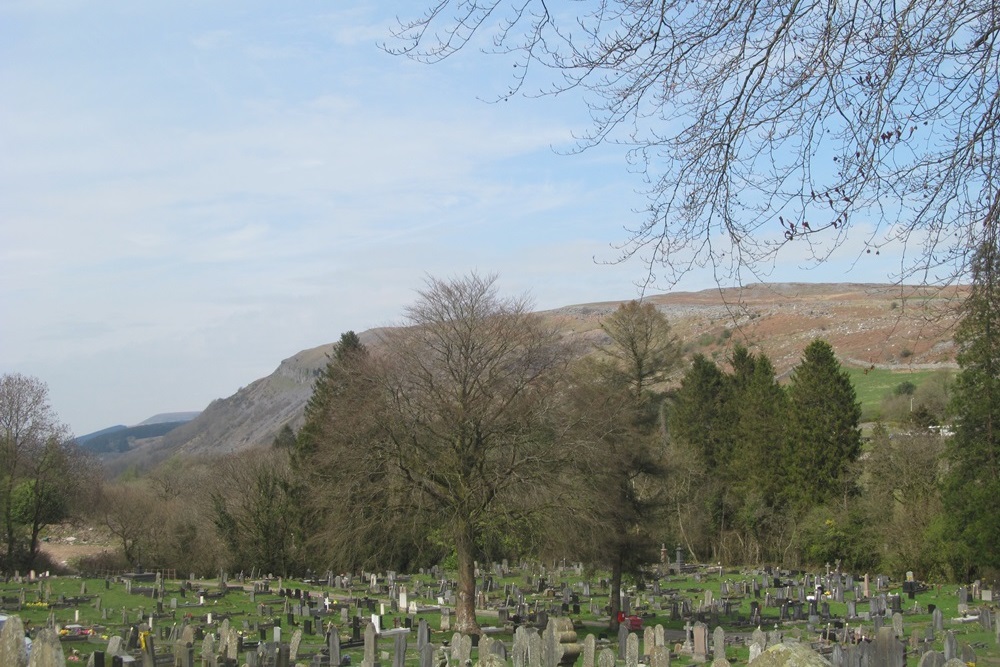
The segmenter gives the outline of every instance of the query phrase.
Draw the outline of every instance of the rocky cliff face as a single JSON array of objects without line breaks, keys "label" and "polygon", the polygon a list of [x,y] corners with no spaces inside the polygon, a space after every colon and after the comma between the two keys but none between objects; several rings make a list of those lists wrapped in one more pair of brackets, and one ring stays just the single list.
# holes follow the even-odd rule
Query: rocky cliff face
[{"label": "rocky cliff face", "polygon": [[[940,289],[858,284],[794,284],[753,285],[749,288],[669,294],[649,297],[667,316],[684,344],[686,356],[699,352],[723,364],[732,346],[739,342],[770,357],[778,373],[784,374],[797,364],[806,345],[816,337],[829,341],[844,365],[898,368],[954,366],[955,348],[950,339],[955,320],[955,308],[964,292],[963,288]],[[281,362],[273,373],[243,388],[230,397],[214,401],[200,416],[146,447],[145,454],[135,452],[147,465],[177,452],[188,454],[222,454],[271,443],[285,424],[298,429],[315,378],[327,362],[332,343],[301,352]],[[586,344],[603,338],[599,325],[601,318],[616,309],[619,301],[569,306],[539,314],[551,320],[567,338]],[[377,332],[371,331],[360,334],[367,345],[377,341]]]}]

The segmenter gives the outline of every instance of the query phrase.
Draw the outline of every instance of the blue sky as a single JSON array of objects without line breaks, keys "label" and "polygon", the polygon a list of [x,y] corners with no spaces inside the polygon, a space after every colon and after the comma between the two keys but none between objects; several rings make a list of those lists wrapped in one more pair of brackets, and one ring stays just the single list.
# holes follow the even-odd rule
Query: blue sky
[{"label": "blue sky", "polygon": [[[643,201],[621,149],[611,146],[569,156],[573,133],[587,129],[587,110],[573,97],[485,103],[508,85],[511,63],[470,52],[431,67],[388,55],[377,46],[388,37],[396,12],[412,12],[420,3],[357,1],[275,3],[250,1],[142,3],[62,0],[0,1],[0,371],[34,374],[49,385],[52,407],[77,435],[119,423],[134,424],[159,412],[199,409],[264,375],[299,350],[335,341],[342,332],[396,323],[425,277],[497,272],[504,292],[531,292],[539,310],[582,302],[634,298],[646,267],[638,261],[609,265]],[[792,253],[777,267],[772,280],[883,282],[891,269],[872,265],[869,275],[837,261],[807,273]],[[677,289],[688,291],[713,286],[710,273],[691,274]]]}]

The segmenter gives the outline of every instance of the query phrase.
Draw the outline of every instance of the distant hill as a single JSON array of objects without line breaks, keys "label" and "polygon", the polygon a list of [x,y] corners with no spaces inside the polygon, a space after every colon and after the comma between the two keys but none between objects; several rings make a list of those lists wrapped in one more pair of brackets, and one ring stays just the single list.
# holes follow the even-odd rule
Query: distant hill
[{"label": "distant hill", "polygon": [[[955,347],[951,339],[956,305],[965,293],[965,287],[934,288],[863,284],[829,284],[785,283],[755,285],[744,288],[671,293],[646,298],[665,313],[683,344],[687,359],[697,352],[723,363],[736,342],[769,355],[779,375],[787,374],[798,362],[805,347],[816,337],[828,340],[844,365],[902,370],[955,367]],[[281,362],[272,374],[254,382],[227,398],[214,400],[197,418],[130,449],[115,466],[149,466],[178,452],[193,455],[216,455],[271,443],[285,424],[298,429],[315,378],[324,367],[333,348],[332,343],[299,352]],[[571,340],[599,342],[604,338],[599,322],[622,302],[606,302],[568,306],[541,313]],[[360,334],[365,344],[377,344],[376,330]]]},{"label": "distant hill", "polygon": [[82,448],[96,454],[103,455],[112,455],[125,453],[134,447],[137,442],[160,437],[198,416],[201,412],[176,412],[158,414],[132,427],[118,425],[75,438],[78,445]]},{"label": "distant hill", "polygon": [[175,412],[158,414],[143,421],[135,426],[141,426],[165,423],[181,423],[193,420],[200,414],[200,411],[189,411],[187,412]]}]

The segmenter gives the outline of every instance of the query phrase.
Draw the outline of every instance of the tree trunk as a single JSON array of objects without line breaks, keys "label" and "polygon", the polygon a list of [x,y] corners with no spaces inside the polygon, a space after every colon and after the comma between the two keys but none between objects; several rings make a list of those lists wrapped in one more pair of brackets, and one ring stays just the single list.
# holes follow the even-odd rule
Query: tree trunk
[{"label": "tree trunk", "polygon": [[621,610],[621,590],[623,571],[622,560],[621,556],[617,556],[612,564],[611,579],[610,584],[611,588],[610,601],[610,613],[609,628],[612,630],[617,630],[619,626],[619,622],[618,617]]},{"label": "tree trunk", "polygon": [[458,571],[458,588],[456,604],[456,621],[455,630],[460,633],[468,635],[477,635],[481,633],[476,617],[476,610],[475,589],[476,585],[474,555],[475,531],[470,521],[460,518],[456,527],[456,551]]}]

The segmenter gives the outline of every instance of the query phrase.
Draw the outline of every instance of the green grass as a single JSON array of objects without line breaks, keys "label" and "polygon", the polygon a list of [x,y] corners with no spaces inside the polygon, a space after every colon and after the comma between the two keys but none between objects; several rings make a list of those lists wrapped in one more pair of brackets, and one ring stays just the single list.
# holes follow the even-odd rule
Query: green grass
[{"label": "green grass", "polygon": [[934,370],[889,370],[845,367],[855,388],[858,399],[861,403],[863,414],[876,414],[879,410],[882,399],[904,381],[908,381],[918,386],[929,377],[940,371]]}]

